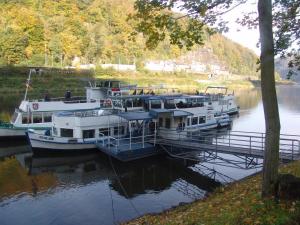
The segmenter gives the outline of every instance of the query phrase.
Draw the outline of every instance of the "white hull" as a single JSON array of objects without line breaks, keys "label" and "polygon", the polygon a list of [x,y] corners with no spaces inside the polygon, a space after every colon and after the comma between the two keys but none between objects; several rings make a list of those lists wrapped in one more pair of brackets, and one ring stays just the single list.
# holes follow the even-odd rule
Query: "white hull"
[{"label": "white hull", "polygon": [[196,132],[201,130],[205,130],[217,128],[218,124],[216,123],[212,123],[210,124],[206,124],[193,126],[189,126],[185,129],[187,129],[187,131],[192,132]]},{"label": "white hull", "polygon": [[[61,150],[67,151],[78,150],[94,149],[96,146],[94,141],[84,142],[81,138],[81,140],[76,139],[72,138],[68,139],[69,138],[59,138],[42,135],[30,131],[29,130],[28,135],[30,142],[31,147],[36,149]],[[69,143],[71,139],[74,142],[75,140],[77,141],[76,143]]]}]

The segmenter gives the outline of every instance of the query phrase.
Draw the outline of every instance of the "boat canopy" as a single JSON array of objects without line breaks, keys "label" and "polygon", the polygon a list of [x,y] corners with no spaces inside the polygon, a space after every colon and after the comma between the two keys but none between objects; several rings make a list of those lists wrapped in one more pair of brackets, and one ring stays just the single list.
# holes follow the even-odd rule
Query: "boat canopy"
[{"label": "boat canopy", "polygon": [[165,113],[169,113],[172,114],[173,117],[184,117],[191,116],[194,114],[186,111],[180,110],[158,109],[153,109],[149,111],[150,115],[154,118],[157,118],[159,114]]},{"label": "boat canopy", "polygon": [[142,120],[151,120],[153,118],[150,114],[149,112],[121,112],[117,115],[120,116],[122,118],[126,119],[127,121]]}]

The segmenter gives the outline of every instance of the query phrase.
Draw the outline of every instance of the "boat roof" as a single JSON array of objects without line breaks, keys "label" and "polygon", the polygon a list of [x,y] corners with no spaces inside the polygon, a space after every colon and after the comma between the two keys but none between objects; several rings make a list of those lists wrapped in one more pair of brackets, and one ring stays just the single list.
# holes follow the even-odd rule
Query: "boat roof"
[{"label": "boat roof", "polygon": [[133,111],[135,112],[131,111],[133,112],[121,112],[117,115],[119,116],[127,120],[127,121],[140,120],[149,120],[153,118],[150,114],[149,112],[145,112]]},{"label": "boat roof", "polygon": [[131,99],[138,98],[142,99],[147,98],[153,96],[153,95],[144,94],[142,95],[125,95],[119,96],[121,95],[117,96],[111,96],[109,97],[113,100],[118,99]]},{"label": "boat roof", "polygon": [[169,100],[184,98],[186,99],[191,98],[199,98],[203,99],[208,97],[204,96],[196,95],[185,95],[179,94],[177,95],[159,95],[145,96],[144,98],[148,100]]},{"label": "boat roof", "polygon": [[169,113],[173,114],[173,117],[177,117],[188,116],[194,115],[191,113],[183,110],[179,110],[163,109],[151,109],[149,113],[153,116],[152,117],[156,118],[159,114],[164,113]]}]

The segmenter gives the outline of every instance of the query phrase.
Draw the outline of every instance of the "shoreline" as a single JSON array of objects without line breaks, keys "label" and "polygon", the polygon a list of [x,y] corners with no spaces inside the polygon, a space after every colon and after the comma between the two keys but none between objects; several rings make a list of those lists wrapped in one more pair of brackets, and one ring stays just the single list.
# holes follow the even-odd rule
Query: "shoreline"
[{"label": "shoreline", "polygon": [[[129,225],[134,224],[203,224],[207,225],[222,224],[267,224],[271,225],[276,224],[289,224],[291,225],[298,224],[300,217],[300,201],[293,201],[281,200],[277,205],[274,200],[262,200],[260,195],[261,179],[261,172],[250,175],[240,180],[219,188],[214,191],[204,198],[196,201],[168,209],[159,213],[147,214],[140,217],[124,223]],[[300,161],[296,161],[288,164],[284,164],[280,166],[280,173],[291,173],[296,176],[300,177]]]}]

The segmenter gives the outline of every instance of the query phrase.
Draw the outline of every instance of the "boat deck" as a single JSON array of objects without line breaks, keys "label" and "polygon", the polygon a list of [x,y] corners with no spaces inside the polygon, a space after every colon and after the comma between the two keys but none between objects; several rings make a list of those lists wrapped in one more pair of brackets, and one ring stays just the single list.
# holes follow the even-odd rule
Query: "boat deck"
[{"label": "boat deck", "polygon": [[98,149],[102,152],[106,154],[121,161],[126,162],[151,156],[156,155],[162,152],[163,151],[158,150],[153,144],[146,142],[142,143],[141,139],[140,142],[136,143],[132,143],[131,144],[129,140],[114,140],[113,142],[110,140],[104,140],[106,141],[97,142],[96,145]]}]

